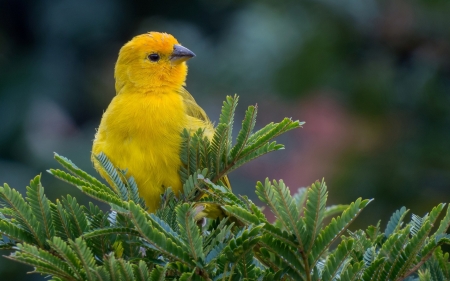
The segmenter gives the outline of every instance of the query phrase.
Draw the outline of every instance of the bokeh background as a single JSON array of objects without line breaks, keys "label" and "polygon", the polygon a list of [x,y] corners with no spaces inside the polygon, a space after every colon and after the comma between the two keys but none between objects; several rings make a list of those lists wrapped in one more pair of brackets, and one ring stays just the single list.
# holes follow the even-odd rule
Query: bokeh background
[{"label": "bokeh background", "polygon": [[[84,203],[90,201],[74,188],[52,178],[45,170],[59,165],[53,160],[53,151],[66,156],[88,172],[94,173],[89,159],[92,140],[103,112],[114,95],[113,67],[120,47],[134,36],[149,31],[163,31],[173,34],[179,41],[198,55],[190,62],[187,88],[213,120],[217,120],[222,102],[226,95],[240,94],[237,121],[241,119],[247,105],[258,103],[259,111],[258,127],[287,116],[307,122],[304,128],[289,133],[278,140],[286,145],[286,150],[265,156],[230,175],[234,190],[257,200],[254,194],[255,182],[264,178],[283,179],[294,191],[324,177],[329,187],[330,204],[348,203],[359,197],[375,199],[357,221],[355,227],[376,224],[380,218],[384,227],[391,213],[405,205],[420,216],[440,202],[450,202],[450,2],[446,0],[371,0],[205,1],[158,1],[82,0],[75,1],[23,0],[0,0],[0,180],[23,192],[30,179],[40,172],[50,199],[71,193]],[[44,280],[42,276],[25,274],[32,269],[0,257],[0,280]]]}]

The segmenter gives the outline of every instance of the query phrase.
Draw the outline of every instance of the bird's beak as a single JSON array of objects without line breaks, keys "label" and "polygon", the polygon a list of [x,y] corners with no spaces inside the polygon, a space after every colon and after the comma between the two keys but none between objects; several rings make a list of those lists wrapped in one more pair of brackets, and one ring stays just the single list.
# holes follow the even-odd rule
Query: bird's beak
[{"label": "bird's beak", "polygon": [[171,60],[172,64],[178,64],[183,62],[193,57],[195,57],[195,55],[193,52],[186,48],[180,45],[176,44],[170,57],[170,62]]}]

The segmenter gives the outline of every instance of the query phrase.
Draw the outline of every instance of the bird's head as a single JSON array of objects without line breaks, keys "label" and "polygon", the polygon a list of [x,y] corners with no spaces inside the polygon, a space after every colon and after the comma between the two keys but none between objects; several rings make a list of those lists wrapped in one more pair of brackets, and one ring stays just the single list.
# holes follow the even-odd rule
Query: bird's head
[{"label": "bird's head", "polygon": [[182,87],[185,83],[187,72],[187,66],[185,62],[196,55],[193,52],[179,44],[177,40],[171,35],[166,33],[150,32],[135,37],[121,48],[115,69],[116,91],[118,94],[124,86],[144,89],[148,91],[158,91],[164,88],[171,88],[176,89]]}]

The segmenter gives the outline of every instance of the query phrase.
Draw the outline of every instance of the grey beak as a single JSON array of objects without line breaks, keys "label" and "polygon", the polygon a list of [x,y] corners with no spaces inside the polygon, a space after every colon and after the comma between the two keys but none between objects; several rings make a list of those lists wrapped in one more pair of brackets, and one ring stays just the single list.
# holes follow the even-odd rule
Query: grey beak
[{"label": "grey beak", "polygon": [[195,55],[193,52],[186,48],[180,45],[176,44],[170,57],[171,62],[174,63],[180,63],[189,59],[193,57],[195,57]]}]

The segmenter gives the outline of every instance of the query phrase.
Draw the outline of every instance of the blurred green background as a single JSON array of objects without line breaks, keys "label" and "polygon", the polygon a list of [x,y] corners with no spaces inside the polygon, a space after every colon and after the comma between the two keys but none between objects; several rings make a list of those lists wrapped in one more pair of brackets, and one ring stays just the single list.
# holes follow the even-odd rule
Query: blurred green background
[{"label": "blurred green background", "polygon": [[[287,134],[278,140],[286,145],[286,150],[265,156],[232,173],[230,177],[234,190],[257,201],[254,191],[255,182],[265,178],[284,179],[293,191],[323,177],[328,182],[330,203],[348,203],[359,197],[376,199],[359,218],[354,227],[375,224],[380,218],[384,227],[391,213],[404,205],[420,216],[440,202],[450,202],[450,2],[446,0],[377,0],[205,1],[158,1],[80,0],[76,1],[22,0],[0,0],[0,180],[23,192],[30,179],[40,172],[50,199],[71,193],[84,203],[90,201],[74,188],[56,180],[44,171],[58,165],[53,159],[53,151],[64,155],[89,172],[94,173],[89,159],[92,140],[103,112],[114,95],[113,67],[120,47],[134,36],[149,31],[164,31],[172,34],[184,45],[198,55],[190,62],[187,88],[213,120],[217,120],[222,102],[226,95],[239,94],[241,98],[237,120],[241,120],[247,105],[257,103],[259,108],[258,127],[287,116],[307,122],[305,127]],[[32,268],[14,263],[2,257],[0,261],[0,280],[45,280],[42,276],[25,274]]]}]

